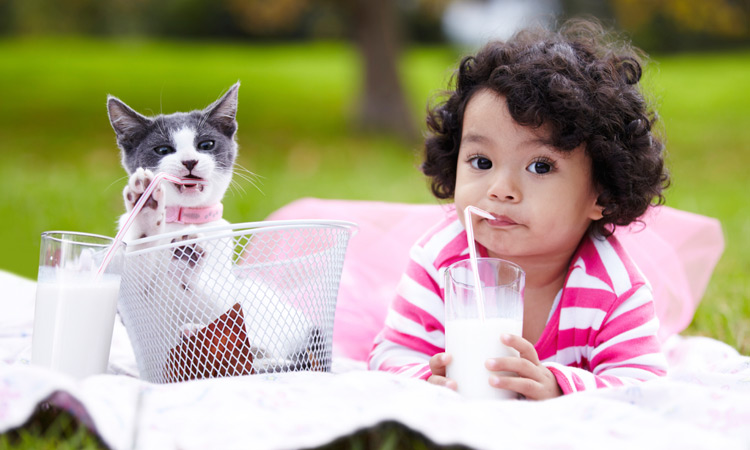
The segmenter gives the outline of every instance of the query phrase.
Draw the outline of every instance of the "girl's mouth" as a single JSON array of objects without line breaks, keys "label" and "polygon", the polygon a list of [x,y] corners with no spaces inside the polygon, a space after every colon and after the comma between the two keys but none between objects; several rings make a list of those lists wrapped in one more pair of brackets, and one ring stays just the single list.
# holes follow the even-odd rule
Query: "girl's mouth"
[{"label": "girl's mouth", "polygon": [[490,219],[486,219],[489,225],[497,227],[506,227],[516,225],[518,225],[514,220],[506,216],[500,216],[494,215],[495,219],[491,220]]}]

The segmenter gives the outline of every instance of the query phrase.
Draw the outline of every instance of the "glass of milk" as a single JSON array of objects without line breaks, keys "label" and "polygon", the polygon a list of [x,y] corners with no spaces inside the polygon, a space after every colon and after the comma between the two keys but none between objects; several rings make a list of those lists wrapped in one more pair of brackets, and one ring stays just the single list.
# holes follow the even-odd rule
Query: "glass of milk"
[{"label": "glass of milk", "polygon": [[[468,397],[485,399],[492,398],[505,399],[518,397],[515,392],[494,388],[488,383],[491,372],[485,368],[485,361],[490,358],[519,355],[517,351],[501,343],[501,334],[522,335],[523,313],[523,294],[525,274],[519,266],[511,262],[495,258],[477,258],[477,264],[484,303],[484,319],[480,314],[473,270],[469,259],[454,263],[445,270],[445,328],[446,350],[452,357],[452,361],[447,367],[447,377],[456,381],[458,392]],[[496,372],[501,375],[508,375],[508,372]]]},{"label": "glass of milk", "polygon": [[47,367],[67,374],[79,379],[95,374],[105,373],[107,369],[121,276],[124,263],[124,244],[120,242],[116,244],[112,258],[102,273],[98,273],[101,263],[115,241],[108,237],[84,233],[61,231],[42,232],[32,340],[32,364]]}]

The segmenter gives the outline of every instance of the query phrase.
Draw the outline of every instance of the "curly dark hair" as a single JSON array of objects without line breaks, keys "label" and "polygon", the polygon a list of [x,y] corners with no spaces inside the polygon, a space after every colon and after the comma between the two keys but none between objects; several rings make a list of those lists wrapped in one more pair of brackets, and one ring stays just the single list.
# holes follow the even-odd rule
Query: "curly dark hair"
[{"label": "curly dark hair", "polygon": [[651,110],[638,86],[642,73],[643,54],[622,39],[617,39],[594,20],[575,19],[565,23],[556,31],[539,28],[519,32],[506,42],[490,42],[475,55],[464,57],[452,79],[452,88],[441,103],[428,110],[427,123],[428,128],[422,172],[430,178],[432,192],[439,199],[453,199],[464,112],[468,102],[476,92],[487,89],[505,97],[511,117],[521,126],[542,127],[549,131],[549,145],[563,152],[572,150],[583,144],[592,161],[593,182],[599,193],[598,204],[603,207],[603,218],[592,223],[592,230],[604,236],[610,235],[616,226],[628,225],[638,219],[652,203],[664,203],[663,191],[669,184],[669,176],[665,167],[662,141],[651,131],[658,116]]}]

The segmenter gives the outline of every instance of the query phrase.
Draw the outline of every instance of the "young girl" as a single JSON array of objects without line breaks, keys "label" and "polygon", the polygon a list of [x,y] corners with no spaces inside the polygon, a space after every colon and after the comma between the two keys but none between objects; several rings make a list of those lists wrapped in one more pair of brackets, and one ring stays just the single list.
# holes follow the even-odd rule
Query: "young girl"
[{"label": "young girl", "polygon": [[497,336],[507,345],[518,350],[521,356],[490,359],[484,365],[489,371],[513,371],[518,377],[487,375],[490,386],[511,390],[531,399],[543,399],[588,389],[631,384],[666,374],[666,364],[657,335],[658,325],[650,286],[614,236],[614,227],[628,225],[642,215],[653,201],[662,202],[662,191],[668,183],[660,141],[650,132],[655,119],[638,88],[642,68],[636,52],[625,44],[615,45],[598,24],[573,20],[556,32],[538,29],[520,32],[507,42],[491,42],[475,55],[462,59],[455,78],[455,86],[445,101],[430,111],[423,172],[431,179],[432,192],[440,199],[454,199],[445,219],[426,233],[410,251],[411,259],[370,356],[369,368],[405,374],[456,389],[456,382],[444,376],[452,355],[445,353],[443,270],[454,262],[469,258],[463,211],[470,204],[492,213],[494,220],[472,217],[478,255],[512,260],[525,270],[523,336]]}]

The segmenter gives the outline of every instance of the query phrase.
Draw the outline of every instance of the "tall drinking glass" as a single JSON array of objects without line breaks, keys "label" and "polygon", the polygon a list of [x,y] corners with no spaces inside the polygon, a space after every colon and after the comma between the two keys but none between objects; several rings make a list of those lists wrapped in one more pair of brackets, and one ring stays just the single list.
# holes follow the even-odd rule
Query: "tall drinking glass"
[{"label": "tall drinking glass", "polygon": [[[484,299],[484,318],[480,314],[474,276],[469,259],[453,263],[445,272],[445,328],[446,352],[452,355],[452,361],[447,367],[446,376],[456,381],[459,393],[472,398],[517,398],[515,392],[494,388],[489,383],[490,371],[485,368],[485,361],[490,358],[519,355],[517,351],[501,343],[501,334],[522,335],[523,315],[523,294],[525,274],[519,266],[511,262],[495,258],[477,258],[479,277]],[[514,375],[506,372],[497,372],[503,375]]]},{"label": "tall drinking glass", "polygon": [[114,242],[113,238],[85,233],[59,231],[42,232],[32,342],[32,364],[51,368],[79,379],[95,374],[104,373],[107,369],[121,276],[124,263],[124,242],[117,243],[111,260],[102,274],[98,273],[102,261]]}]

